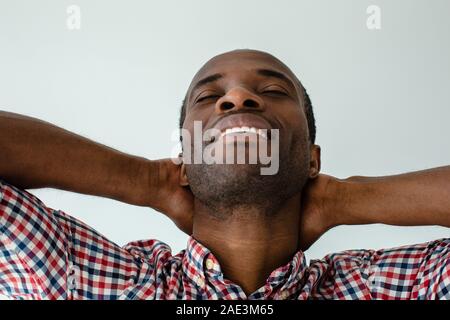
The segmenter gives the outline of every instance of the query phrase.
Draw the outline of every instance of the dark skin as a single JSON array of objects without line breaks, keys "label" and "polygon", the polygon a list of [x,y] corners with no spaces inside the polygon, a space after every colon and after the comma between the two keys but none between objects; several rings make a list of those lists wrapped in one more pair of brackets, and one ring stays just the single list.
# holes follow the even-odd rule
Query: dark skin
[{"label": "dark skin", "polygon": [[[384,177],[367,177],[357,176],[341,179],[320,173],[320,148],[316,145],[310,145],[309,179],[300,193],[293,196],[280,210],[276,218],[254,219],[261,214],[248,208],[225,223],[214,218],[205,207],[195,199],[190,189],[185,165],[176,165],[169,159],[151,160],[123,153],[92,141],[43,121],[22,115],[0,111],[0,177],[12,184],[25,189],[44,188],[48,187],[109,198],[135,205],[150,207],[165,214],[184,232],[191,234],[213,251],[218,258],[226,277],[241,285],[246,293],[250,293],[263,284],[268,274],[277,267],[289,261],[297,249],[305,250],[317,240],[321,235],[334,226],[378,223],[407,226],[418,225],[437,225],[450,227],[450,166],[441,167]],[[279,119],[288,137],[307,134],[304,114],[297,82],[292,89],[287,83],[255,74],[252,70],[261,67],[275,69],[292,78],[292,73],[275,59],[265,54],[253,52],[233,52],[212,60],[201,69],[192,82],[191,89],[197,80],[211,72],[221,71],[226,74],[214,88],[222,90],[217,98],[212,98],[210,107],[192,108],[195,96],[189,99],[185,125],[187,129],[196,118],[211,123],[224,112],[220,102],[231,100],[238,109],[247,96],[263,103],[265,115]],[[265,88],[265,83],[276,86],[278,90],[285,89],[290,96],[281,96],[256,90]]]},{"label": "dark skin", "polygon": [[[193,121],[202,121],[205,130],[211,128],[228,115],[237,112],[255,113],[278,124],[281,138],[287,140],[290,148],[296,148],[294,137],[299,136],[308,137],[308,128],[303,105],[302,91],[290,70],[271,56],[258,52],[244,50],[224,54],[210,60],[195,76],[189,89],[184,127],[193,134]],[[211,209],[194,198],[193,236],[211,250],[218,258],[225,276],[241,286],[248,295],[263,285],[273,270],[289,261],[298,249],[301,202],[300,192],[292,197],[275,213],[267,217],[257,205],[236,209],[231,218],[226,219],[216,218]],[[310,155],[308,173],[309,179],[316,179],[320,169],[320,147],[310,144]],[[283,75],[287,79],[281,79],[258,70],[271,70]],[[220,78],[198,86],[202,79],[221,74]],[[187,186],[189,182],[186,174],[183,174],[182,185]]]},{"label": "dark skin", "polygon": [[[193,236],[209,248],[218,258],[225,276],[241,286],[248,295],[264,284],[271,271],[289,261],[298,249],[306,249],[325,232],[336,225],[348,223],[368,223],[368,221],[387,221],[392,224],[412,224],[419,221],[426,224],[434,224],[449,225],[449,202],[440,198],[433,218],[420,213],[404,201],[402,209],[398,205],[396,215],[381,215],[387,209],[382,203],[379,209],[376,204],[367,204],[375,207],[371,219],[366,220],[370,213],[361,220],[361,212],[356,210],[355,215],[359,217],[353,220],[347,216],[338,216],[340,206],[354,206],[351,204],[337,201],[336,195],[345,196],[345,187],[336,192],[337,179],[320,173],[320,146],[310,143],[309,148],[310,154],[307,185],[302,192],[295,195],[274,215],[267,217],[256,208],[245,208],[236,213],[229,219],[219,219],[214,216],[209,208],[193,197]],[[229,113],[239,111],[260,112],[267,118],[276,120],[280,125],[281,136],[285,139],[297,135],[308,135],[308,130],[300,85],[287,67],[271,56],[260,52],[240,50],[220,55],[212,59],[201,68],[192,81],[188,94],[186,117],[183,127],[193,133],[193,121],[202,121],[205,129],[210,128]],[[366,194],[375,191],[369,183],[376,183],[377,178],[354,177],[346,183],[350,185],[358,181],[366,184]],[[434,188],[434,197],[448,195],[450,188],[442,172],[448,172],[448,168],[438,170],[442,174],[436,184],[443,183],[446,187],[443,192]],[[260,69],[271,70],[284,74],[287,80],[259,74]],[[387,198],[390,207],[399,201],[389,188],[381,195]],[[184,164],[181,165],[180,184],[185,187],[189,185]],[[399,182],[412,181],[405,175],[391,179],[392,185],[400,186]],[[420,185],[410,185],[405,193],[418,194]],[[422,183],[434,173],[430,171],[415,176],[423,178]],[[213,80],[198,87],[198,81],[212,76]],[[438,217],[437,211],[445,213]],[[423,204],[427,201],[422,194]]]}]

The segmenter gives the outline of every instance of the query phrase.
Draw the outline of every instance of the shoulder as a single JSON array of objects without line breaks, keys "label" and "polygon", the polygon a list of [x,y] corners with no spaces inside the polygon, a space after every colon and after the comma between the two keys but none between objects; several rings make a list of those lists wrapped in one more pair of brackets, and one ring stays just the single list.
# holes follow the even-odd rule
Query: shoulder
[{"label": "shoulder", "polygon": [[323,259],[317,260],[312,260],[311,263],[327,263],[330,267],[349,268],[373,267],[382,268],[392,267],[407,270],[414,270],[422,268],[440,265],[444,266],[450,260],[450,238],[443,238],[428,242],[410,245],[406,245],[380,249],[358,249],[346,250],[326,255]]},{"label": "shoulder", "polygon": [[154,266],[155,267],[161,267],[168,263],[181,263],[182,258],[185,250],[182,251],[176,255],[172,255],[172,251],[170,246],[166,243],[160,240],[156,239],[149,239],[145,240],[141,240],[130,242],[122,247],[131,254],[135,258]]},{"label": "shoulder", "polygon": [[[450,253],[450,238],[443,238],[427,242],[410,245],[405,245],[380,249],[354,249],[328,254],[320,261],[333,262],[348,262],[346,263],[370,260],[373,262],[386,263],[394,263],[403,260],[417,260],[424,259],[428,260],[443,257],[447,257]],[[316,262],[320,260],[312,260]]]},{"label": "shoulder", "polygon": [[14,208],[14,206],[22,206],[24,209],[29,210],[41,208],[45,208],[46,210],[52,212],[56,210],[47,207],[38,197],[27,191],[5,181],[0,178],[0,206]]},{"label": "shoulder", "polygon": [[347,288],[353,282],[358,283],[358,288],[364,287],[371,298],[392,299],[450,299],[450,238],[445,238],[418,244],[400,246],[378,250],[368,249],[347,250],[326,255],[322,260],[312,260],[311,265],[327,269],[327,280],[336,283],[346,283]]}]

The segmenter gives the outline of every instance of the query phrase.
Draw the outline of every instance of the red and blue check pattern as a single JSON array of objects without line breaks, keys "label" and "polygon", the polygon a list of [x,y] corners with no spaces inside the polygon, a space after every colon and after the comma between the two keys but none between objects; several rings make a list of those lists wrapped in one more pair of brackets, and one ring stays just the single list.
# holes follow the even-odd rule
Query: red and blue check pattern
[{"label": "red and blue check pattern", "polygon": [[312,260],[308,266],[303,251],[297,252],[289,263],[274,270],[262,288],[247,296],[241,288],[224,277],[218,261],[209,250],[193,238],[189,238],[186,249],[173,256],[165,243],[155,240],[136,241],[120,247],[85,224],[59,210],[49,208],[32,194],[0,180],[0,297],[7,299],[300,299],[450,299],[450,239],[442,239],[427,243],[382,250],[352,250],[328,255],[320,260]]}]

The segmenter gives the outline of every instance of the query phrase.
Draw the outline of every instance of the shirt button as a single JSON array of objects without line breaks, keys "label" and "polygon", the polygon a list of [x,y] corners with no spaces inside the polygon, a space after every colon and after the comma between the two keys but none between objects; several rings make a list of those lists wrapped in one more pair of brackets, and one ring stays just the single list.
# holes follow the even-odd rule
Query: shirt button
[{"label": "shirt button", "polygon": [[199,277],[199,278],[196,279],[196,282],[199,287],[203,287],[205,284],[204,280],[203,279]]},{"label": "shirt button", "polygon": [[76,289],[77,285],[75,278],[74,278],[70,276],[68,279],[68,289],[72,290],[75,289]]},{"label": "shirt button", "polygon": [[206,261],[206,267],[209,269],[213,269],[214,265],[214,262],[212,261],[213,260],[208,258]]},{"label": "shirt button", "polygon": [[79,274],[80,269],[76,266],[71,265],[69,269],[69,273],[67,279],[68,283],[68,287],[71,291],[72,290],[77,288],[77,278]]}]

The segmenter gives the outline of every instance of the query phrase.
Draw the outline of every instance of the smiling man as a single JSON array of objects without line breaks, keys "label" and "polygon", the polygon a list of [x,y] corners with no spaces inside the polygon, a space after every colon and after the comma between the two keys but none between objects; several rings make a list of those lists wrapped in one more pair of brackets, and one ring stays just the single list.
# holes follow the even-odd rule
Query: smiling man
[{"label": "smiling man", "polygon": [[[193,79],[185,100],[180,125],[191,132],[194,121],[202,121],[205,129],[216,128],[222,133],[231,128],[242,127],[268,130],[279,129],[279,150],[275,156],[279,157],[280,168],[275,175],[261,175],[260,165],[220,164],[192,164],[186,165],[183,183],[190,186],[195,198],[194,203],[195,207],[193,237],[214,252],[228,278],[238,283],[246,293],[250,293],[262,286],[272,270],[291,261],[298,248],[301,191],[308,178],[316,176],[319,171],[319,153],[310,136],[314,137],[314,132],[310,133],[305,108],[306,95],[300,83],[286,66],[270,55],[252,51],[238,51],[216,56],[203,66]],[[226,136],[217,143],[237,144]],[[184,140],[183,149],[195,147]],[[247,150],[253,146],[249,143]]]},{"label": "smiling man", "polygon": [[[182,164],[177,164],[168,159],[152,161],[118,152],[39,120],[6,112],[0,114],[0,173],[1,181],[0,224],[0,293],[3,297],[22,299],[450,299],[450,239],[442,239],[423,244],[380,250],[351,250],[330,255],[307,263],[303,252],[326,231],[335,226],[345,224],[385,223],[395,225],[433,225],[450,226],[450,166],[385,177],[352,177],[342,180],[320,173],[320,147],[315,144],[315,123],[311,103],[304,87],[290,69],[275,57],[263,52],[251,50],[236,50],[212,58],[195,75],[184,100],[180,119],[183,141]],[[190,235],[186,249],[173,256],[168,246],[157,240],[135,241],[121,248],[78,220],[59,210],[53,210],[24,189],[49,187],[110,198],[131,204],[151,207],[169,216],[179,228]],[[280,168],[273,174],[261,174],[262,163],[211,163],[193,161],[195,153],[213,145],[215,150],[236,151],[243,144],[246,157],[262,146],[266,146],[272,160],[278,159]],[[200,122],[204,131],[215,130],[215,134],[199,143],[185,138],[195,136],[195,122]]]}]

